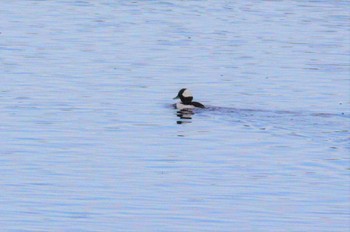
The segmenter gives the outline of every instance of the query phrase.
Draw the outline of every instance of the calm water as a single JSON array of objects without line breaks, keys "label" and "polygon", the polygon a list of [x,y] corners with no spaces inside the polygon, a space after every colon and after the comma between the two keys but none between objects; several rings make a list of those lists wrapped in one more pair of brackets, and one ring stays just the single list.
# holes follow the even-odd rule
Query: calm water
[{"label": "calm water", "polygon": [[[350,1],[227,1],[223,0],[195,1],[73,1],[1,1],[0,9],[0,231],[333,231],[348,231],[350,227],[349,175],[350,129]],[[208,105],[208,109],[195,111],[191,119],[180,119],[171,105],[176,94],[183,87],[191,88],[196,100]]]}]

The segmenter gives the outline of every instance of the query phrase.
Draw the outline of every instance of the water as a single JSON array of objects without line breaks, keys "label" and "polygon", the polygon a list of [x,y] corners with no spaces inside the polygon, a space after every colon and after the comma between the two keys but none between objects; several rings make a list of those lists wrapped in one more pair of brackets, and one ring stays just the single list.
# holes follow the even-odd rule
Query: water
[{"label": "water", "polygon": [[[0,3],[0,187],[0,231],[348,231],[350,227],[349,177],[350,123],[350,60],[349,1],[109,1],[4,1]],[[189,87],[197,101],[207,105],[208,109],[195,111],[190,119],[181,119],[171,105],[179,89]]]}]

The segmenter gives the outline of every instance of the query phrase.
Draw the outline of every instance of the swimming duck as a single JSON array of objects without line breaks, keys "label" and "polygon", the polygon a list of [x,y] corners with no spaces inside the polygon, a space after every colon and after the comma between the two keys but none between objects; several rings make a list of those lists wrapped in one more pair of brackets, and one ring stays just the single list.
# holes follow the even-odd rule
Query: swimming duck
[{"label": "swimming duck", "polygon": [[172,99],[181,99],[181,102],[179,102],[174,105],[176,109],[181,109],[179,110],[186,109],[200,108],[204,108],[206,107],[202,104],[201,103],[192,101],[193,99],[192,93],[188,90],[188,89],[184,88],[179,91],[177,96],[174,98]]}]

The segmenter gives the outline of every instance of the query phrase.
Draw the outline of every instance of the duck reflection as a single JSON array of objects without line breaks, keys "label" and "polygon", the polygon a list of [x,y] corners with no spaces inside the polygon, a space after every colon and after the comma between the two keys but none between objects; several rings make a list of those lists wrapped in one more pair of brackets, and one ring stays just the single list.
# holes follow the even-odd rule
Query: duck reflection
[{"label": "duck reflection", "polygon": [[177,111],[177,116],[182,120],[178,120],[177,123],[178,124],[191,123],[192,115],[194,115],[194,112],[190,109],[184,109]]}]

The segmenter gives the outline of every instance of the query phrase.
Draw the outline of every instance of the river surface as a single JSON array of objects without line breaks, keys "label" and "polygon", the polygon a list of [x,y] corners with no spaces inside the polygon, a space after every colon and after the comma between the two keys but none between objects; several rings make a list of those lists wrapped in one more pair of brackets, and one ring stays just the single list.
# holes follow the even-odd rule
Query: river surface
[{"label": "river surface", "polygon": [[[179,0],[119,1],[15,0],[0,2],[0,231],[8,232],[39,231],[298,231],[349,231],[350,227],[350,26],[350,2],[326,0],[275,1]],[[172,107],[177,92],[185,86],[192,91],[195,99],[209,108],[196,110],[185,116]]]}]

